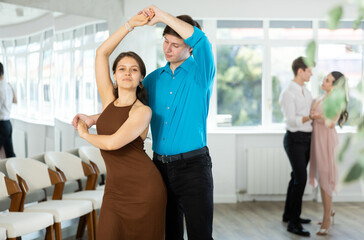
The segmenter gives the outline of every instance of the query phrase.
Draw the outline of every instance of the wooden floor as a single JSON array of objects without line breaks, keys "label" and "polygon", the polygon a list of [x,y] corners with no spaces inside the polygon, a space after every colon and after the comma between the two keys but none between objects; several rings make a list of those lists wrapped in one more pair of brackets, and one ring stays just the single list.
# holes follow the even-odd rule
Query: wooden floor
[{"label": "wooden floor", "polygon": [[[269,239],[275,239],[279,240],[290,239],[308,239],[305,237],[300,237],[286,231],[287,224],[282,222],[282,215],[284,206],[284,202],[245,202],[234,204],[216,204],[214,215],[214,239],[221,240],[260,239],[258,240]],[[311,232],[311,239],[354,240],[364,239],[364,203],[334,203],[334,208],[336,212],[335,219],[335,224],[330,228],[329,235],[324,237],[315,235],[320,226],[316,223],[322,218],[322,204],[315,202],[303,202],[302,217],[306,217],[312,219],[312,223],[308,224],[304,224],[304,227]]]},{"label": "wooden floor", "polygon": [[[292,240],[309,239],[305,237],[300,237],[286,231],[286,223],[282,223],[282,213],[284,206],[284,202],[243,202],[235,204],[215,204],[214,215],[214,231],[213,235],[215,240],[232,240],[251,239],[262,240],[266,239],[273,240],[281,240],[290,239]],[[312,218],[312,223],[303,226],[312,233],[310,239],[351,240],[355,240],[364,239],[364,203],[334,203],[334,207],[336,212],[335,219],[335,224],[330,228],[329,235],[324,237],[315,235],[320,226],[316,223],[322,218],[322,207],[321,203],[313,202],[304,202],[303,205],[302,217]],[[73,237],[67,238],[67,240],[76,239]],[[87,240],[87,233],[86,235],[83,239]]]}]

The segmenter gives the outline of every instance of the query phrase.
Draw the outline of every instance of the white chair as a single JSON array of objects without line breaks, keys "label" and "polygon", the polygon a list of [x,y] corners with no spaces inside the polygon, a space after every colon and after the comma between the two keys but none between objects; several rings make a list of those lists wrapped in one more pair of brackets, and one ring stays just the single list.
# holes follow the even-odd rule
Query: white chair
[{"label": "white chair", "polygon": [[1,227],[0,228],[0,240],[6,240],[7,238],[6,229]]},{"label": "white chair", "polygon": [[152,159],[153,159],[153,153],[152,146],[152,142],[148,137],[146,140],[145,138],[144,145],[144,149],[148,156]]},{"label": "white chair", "polygon": [[53,215],[54,225],[57,240],[62,240],[61,222],[64,221],[81,217],[86,215],[88,230],[88,239],[94,239],[94,230],[92,218],[92,202],[85,200],[57,200],[61,199],[64,185],[64,181],[62,177],[59,173],[49,169],[47,165],[39,161],[27,158],[9,158],[6,164],[7,170],[9,177],[18,181],[23,193],[22,204],[28,191],[45,188],[55,184],[55,188],[53,196],[53,200],[49,200],[25,207],[25,209],[23,204],[20,207],[20,211],[24,208],[24,212],[38,212],[49,213]]},{"label": "white chair", "polygon": [[[97,175],[92,167],[74,155],[66,152],[45,152],[45,161],[48,166],[52,169],[59,171],[64,177],[66,181],[70,180],[71,181],[80,179],[86,177],[90,178],[92,176],[97,178]],[[86,190],[72,193],[63,194],[62,199],[67,200],[88,200],[92,202],[93,211],[93,222],[95,227],[97,224],[97,210],[101,208],[104,191],[88,190],[94,188],[95,182],[94,180],[88,180],[86,186]],[[85,219],[80,219],[79,227],[76,236],[76,238],[82,237],[84,230],[85,223]],[[96,226],[94,229],[94,234],[96,234]]]},{"label": "white chair", "polygon": [[82,160],[87,163],[92,165],[96,172],[97,171],[99,172],[98,173],[101,177],[101,181],[102,185],[96,186],[95,184],[96,190],[104,190],[105,185],[106,166],[99,149],[95,147],[91,146],[81,146],[78,150],[79,155]]},{"label": "white chair", "polygon": [[0,198],[2,198],[10,196],[12,200],[10,205],[9,212],[7,212],[0,214],[0,239],[6,239],[6,238],[14,240],[18,237],[30,233],[44,229],[46,229],[46,239],[54,239],[53,228],[53,215],[49,213],[18,212],[21,203],[22,197],[22,192],[18,185],[15,181],[8,178],[0,171]]}]

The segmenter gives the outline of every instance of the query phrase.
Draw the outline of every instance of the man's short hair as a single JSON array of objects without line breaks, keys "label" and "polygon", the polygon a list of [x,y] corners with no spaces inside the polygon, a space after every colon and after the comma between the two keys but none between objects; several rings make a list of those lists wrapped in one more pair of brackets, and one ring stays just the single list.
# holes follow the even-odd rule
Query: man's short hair
[{"label": "man's short hair", "polygon": [[[195,26],[201,30],[201,27],[197,21],[193,20],[193,18],[191,16],[187,15],[181,15],[176,17],[177,18],[193,26]],[[179,34],[170,27],[168,25],[164,28],[163,35],[164,37],[167,33],[168,34],[178,37],[178,38],[182,38]]]},{"label": "man's short hair", "polygon": [[297,73],[299,69],[302,69],[304,72],[308,67],[305,62],[305,58],[301,56],[299,57],[293,61],[292,66],[292,70],[294,74],[294,76],[297,76]]}]

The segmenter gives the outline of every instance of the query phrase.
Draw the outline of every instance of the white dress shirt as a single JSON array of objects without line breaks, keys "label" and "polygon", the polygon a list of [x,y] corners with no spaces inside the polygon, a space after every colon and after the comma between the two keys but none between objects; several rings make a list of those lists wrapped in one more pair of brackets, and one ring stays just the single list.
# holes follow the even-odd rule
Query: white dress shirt
[{"label": "white dress shirt", "polygon": [[13,100],[13,94],[11,86],[7,83],[5,79],[3,78],[4,79],[0,80],[0,120],[9,120],[10,118],[10,113]]},{"label": "white dress shirt", "polygon": [[293,81],[292,81],[287,88],[281,93],[279,101],[284,117],[285,117],[286,129],[291,132],[295,132],[299,131],[304,132],[312,132],[312,120],[307,121],[304,123],[302,123],[302,117],[309,116],[312,102],[312,96],[308,89],[304,86],[300,86],[300,85]]}]

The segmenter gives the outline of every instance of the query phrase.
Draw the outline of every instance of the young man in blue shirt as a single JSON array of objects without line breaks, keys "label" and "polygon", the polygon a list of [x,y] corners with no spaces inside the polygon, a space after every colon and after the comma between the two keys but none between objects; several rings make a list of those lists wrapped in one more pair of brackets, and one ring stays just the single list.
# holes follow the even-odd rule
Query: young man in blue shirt
[{"label": "young man in blue shirt", "polygon": [[[213,209],[213,184],[211,159],[206,144],[206,124],[215,71],[214,59],[210,43],[197,22],[187,15],[175,17],[153,5],[139,12],[150,17],[149,25],[153,25],[159,22],[165,23],[163,49],[167,62],[165,66],[156,70],[148,75],[143,81],[144,87],[148,90],[149,104],[152,110],[151,126],[154,152],[153,161],[161,173],[166,184],[168,196],[166,219],[166,240],[176,240],[183,239],[184,225],[183,216],[186,220],[188,239],[208,240],[212,239]],[[82,114],[77,114],[72,122],[76,128],[78,119],[84,120],[89,127],[95,124],[99,115],[94,115],[89,117]],[[108,82],[100,85],[110,89],[112,83]]]},{"label": "young man in blue shirt", "polygon": [[206,143],[206,123],[215,72],[214,58],[212,52],[211,45],[204,33],[200,29],[200,25],[189,16],[185,15],[174,17],[154,6],[150,6],[142,11],[148,16],[155,15],[147,25],[153,25],[159,21],[166,24],[163,34],[164,38],[163,49],[167,64],[151,73],[144,79],[143,83],[148,92],[149,98],[149,105],[152,110],[151,128],[153,141],[153,160],[163,176],[167,189],[168,197],[166,223],[166,240],[174,240],[183,239],[183,217],[185,215],[188,239],[212,239],[213,199],[213,182],[211,168],[211,160]]}]

